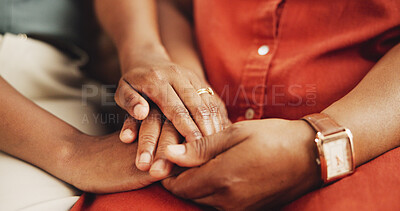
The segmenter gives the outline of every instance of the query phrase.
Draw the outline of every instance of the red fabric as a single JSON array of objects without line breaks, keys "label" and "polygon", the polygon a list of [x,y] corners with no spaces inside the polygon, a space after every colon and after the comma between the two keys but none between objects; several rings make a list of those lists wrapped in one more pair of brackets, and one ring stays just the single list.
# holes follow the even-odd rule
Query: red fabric
[{"label": "red fabric", "polygon": [[120,211],[130,210],[141,211],[156,211],[160,210],[171,211],[200,211],[201,208],[188,201],[181,200],[167,191],[158,183],[157,183],[145,188],[133,191],[120,193],[99,195],[90,194],[86,193],[82,195],[78,201],[71,210],[72,211]]},{"label": "red fabric", "polygon": [[[226,103],[230,117],[233,122],[249,119],[254,115],[245,115],[250,107],[255,111],[254,119],[269,118],[273,117],[289,119],[297,119],[307,114],[319,112],[346,94],[358,84],[380,57],[400,41],[400,0],[394,0],[278,0],[196,0],[194,5],[196,37],[209,81],[215,90]],[[358,168],[355,174],[334,184],[306,195],[285,208],[285,210],[353,210],[357,209],[400,210],[400,149],[396,149]],[[193,205],[176,198],[157,185],[131,192],[96,196],[84,194],[73,210],[186,210],[197,209]],[[269,46],[269,53],[259,56],[258,49],[263,45]]]},{"label": "red fabric", "polygon": [[283,209],[285,211],[294,211],[299,210],[316,211],[325,210],[323,211],[352,210],[375,210],[396,211],[400,210],[400,148],[396,148],[373,160],[362,166],[358,167],[354,174],[328,186],[310,193],[295,201]]},{"label": "red fabric", "polygon": [[[248,109],[252,108],[255,112],[254,119],[275,117],[289,119],[298,119],[307,114],[319,112],[349,92],[362,79],[381,56],[400,41],[400,0],[394,0],[273,0],[195,0],[195,24],[197,40],[209,81],[215,90],[225,100],[232,121],[244,120]],[[265,55],[258,55],[258,48],[267,44],[271,50]]]},{"label": "red fabric", "polygon": [[[313,211],[322,210],[326,211],[347,210],[400,210],[400,148],[397,148],[373,160],[358,168],[354,174],[326,187],[312,192],[284,207],[283,211],[295,211],[302,210]],[[202,209],[187,201],[184,201],[174,196],[164,189],[158,183],[149,187],[139,190],[121,193],[102,195],[84,194],[74,206],[72,211],[101,211],[105,210],[110,211],[138,210],[189,211],[196,211]]]}]

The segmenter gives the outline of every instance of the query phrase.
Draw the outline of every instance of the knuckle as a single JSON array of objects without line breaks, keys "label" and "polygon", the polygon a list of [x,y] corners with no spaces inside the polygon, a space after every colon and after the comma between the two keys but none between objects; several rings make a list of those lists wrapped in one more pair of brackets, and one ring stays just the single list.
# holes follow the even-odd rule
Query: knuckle
[{"label": "knuckle", "polygon": [[165,148],[166,147],[169,145],[176,144],[180,142],[179,139],[179,137],[173,136],[166,138],[165,139],[162,145],[161,146]]},{"label": "knuckle", "polygon": [[221,181],[220,181],[223,188],[229,193],[233,193],[235,187],[240,180],[233,175],[224,175],[223,177],[222,175]]},{"label": "knuckle", "polygon": [[129,91],[126,95],[125,93],[124,99],[125,97],[125,106],[127,107],[132,106],[138,102],[139,100],[139,96],[134,93],[130,92]]},{"label": "knuckle", "polygon": [[240,122],[233,124],[228,127],[225,129],[225,133],[230,137],[235,139],[236,138],[242,137],[247,134],[248,134],[245,129],[244,131],[243,129],[246,125],[241,122]]},{"label": "knuckle", "polygon": [[218,113],[219,111],[219,107],[214,103],[209,103],[208,107],[211,113],[214,114]]},{"label": "knuckle", "polygon": [[145,145],[155,145],[157,142],[157,137],[155,135],[149,134],[142,134],[141,136],[140,134],[139,141],[140,139],[140,144]]},{"label": "knuckle", "polygon": [[200,84],[201,82],[197,79],[198,77],[195,73],[191,71],[187,71],[186,73],[188,76],[188,77],[192,78],[197,82]]},{"label": "knuckle", "polygon": [[192,137],[202,137],[202,133],[198,130],[195,130],[190,133],[194,136]]},{"label": "knuckle", "polygon": [[145,77],[146,80],[152,82],[157,82],[157,83],[161,81],[164,81],[165,78],[162,72],[155,68],[151,68],[148,72]]},{"label": "knuckle", "polygon": [[225,192],[230,192],[231,183],[230,178],[225,175],[220,175],[222,176],[218,177],[217,181],[219,185],[220,188]]},{"label": "knuckle", "polygon": [[195,141],[195,147],[197,155],[198,160],[202,162],[206,161],[209,158],[214,156],[210,154],[209,146],[210,148],[210,143],[207,137],[204,137],[200,139]]},{"label": "knuckle", "polygon": [[157,151],[162,150],[164,150],[167,146],[172,144],[176,144],[180,142],[180,138],[178,133],[176,133],[168,136],[164,136],[159,142]]},{"label": "knuckle", "polygon": [[196,114],[198,114],[201,118],[205,119],[209,119],[211,114],[209,109],[207,108],[209,107],[204,106],[200,106],[196,108]]},{"label": "knuckle", "polygon": [[161,158],[165,158],[164,152],[165,152],[168,145],[177,144],[178,142],[172,138],[166,138],[161,141],[163,142],[159,142],[161,143],[157,145],[157,152],[156,154],[158,158],[161,157]]},{"label": "knuckle", "polygon": [[166,144],[164,141],[163,144],[158,144],[156,152],[156,159],[161,158],[165,158],[164,152],[166,151],[166,147],[171,144]]},{"label": "knuckle", "polygon": [[241,131],[244,126],[242,122],[237,122],[239,123],[236,123],[230,126],[227,130],[228,130],[227,132],[233,136],[233,137]]},{"label": "knuckle", "polygon": [[177,115],[183,116],[186,117],[184,116],[189,116],[189,112],[188,111],[185,107],[180,105],[177,105],[172,107],[172,112]]},{"label": "knuckle", "polygon": [[179,66],[175,64],[172,64],[168,66],[168,68],[169,70],[178,74],[182,74],[180,73],[182,72],[180,67]]},{"label": "knuckle", "polygon": [[141,84],[141,82],[146,81],[148,76],[148,75],[147,71],[145,71],[137,73],[132,77],[136,79],[135,81],[137,81],[135,82]]}]

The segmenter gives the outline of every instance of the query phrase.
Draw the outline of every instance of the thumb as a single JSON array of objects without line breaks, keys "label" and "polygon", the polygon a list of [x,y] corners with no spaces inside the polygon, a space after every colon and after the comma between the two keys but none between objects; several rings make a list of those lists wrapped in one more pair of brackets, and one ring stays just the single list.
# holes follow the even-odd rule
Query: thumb
[{"label": "thumb", "polygon": [[219,154],[227,150],[233,146],[241,142],[247,138],[247,134],[243,128],[240,128],[239,124],[234,124],[225,130],[210,136],[204,137],[188,143],[167,146],[165,153],[168,160],[182,167],[192,167],[199,166],[207,162]]}]

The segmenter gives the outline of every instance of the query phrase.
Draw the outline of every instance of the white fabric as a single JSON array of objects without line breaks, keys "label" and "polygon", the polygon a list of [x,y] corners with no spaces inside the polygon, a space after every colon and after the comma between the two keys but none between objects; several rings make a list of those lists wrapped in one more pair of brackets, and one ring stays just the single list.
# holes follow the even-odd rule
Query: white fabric
[{"label": "white fabric", "polygon": [[[91,120],[96,112],[94,104],[82,105],[82,86],[86,81],[79,71],[81,61],[70,59],[55,48],[45,43],[21,36],[7,34],[0,37],[0,75],[22,94],[37,104],[75,127],[88,134],[96,135],[104,133],[105,127]],[[50,175],[42,170],[25,162],[0,152],[0,210],[13,210],[46,211],[69,210],[79,197],[80,191]]]}]

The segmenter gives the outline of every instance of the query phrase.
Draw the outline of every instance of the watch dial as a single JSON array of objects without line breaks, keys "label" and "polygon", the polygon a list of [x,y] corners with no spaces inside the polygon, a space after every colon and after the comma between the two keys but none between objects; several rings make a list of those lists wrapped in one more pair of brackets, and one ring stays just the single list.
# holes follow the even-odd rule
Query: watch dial
[{"label": "watch dial", "polygon": [[324,143],[323,145],[323,149],[327,165],[327,175],[328,179],[348,172],[351,171],[351,162],[352,164],[351,157],[351,151],[350,147],[349,140],[345,138],[341,139],[340,139]]}]

